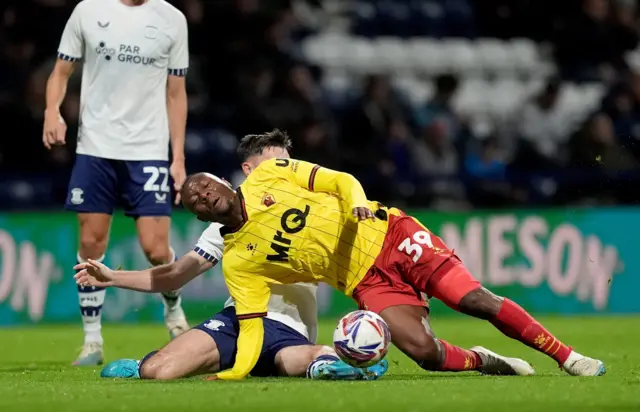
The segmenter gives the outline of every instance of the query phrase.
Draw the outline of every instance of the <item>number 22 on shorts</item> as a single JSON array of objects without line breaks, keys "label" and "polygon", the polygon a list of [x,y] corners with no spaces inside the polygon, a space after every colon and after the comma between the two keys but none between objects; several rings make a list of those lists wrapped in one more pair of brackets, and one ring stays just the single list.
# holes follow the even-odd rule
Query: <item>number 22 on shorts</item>
[{"label": "number 22 on shorts", "polygon": [[402,241],[398,247],[398,250],[405,253],[410,257],[413,255],[412,259],[415,264],[418,261],[422,255],[423,251],[423,245],[433,249],[433,245],[430,234],[426,231],[419,231],[414,233],[412,237],[408,237]]}]

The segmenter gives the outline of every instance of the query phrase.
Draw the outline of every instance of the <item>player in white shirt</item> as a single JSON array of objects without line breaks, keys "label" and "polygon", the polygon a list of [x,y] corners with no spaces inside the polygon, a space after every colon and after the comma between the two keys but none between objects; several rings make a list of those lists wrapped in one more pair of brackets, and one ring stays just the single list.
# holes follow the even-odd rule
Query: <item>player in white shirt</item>
[{"label": "player in white shirt", "polygon": [[[312,379],[374,380],[385,374],[389,366],[386,360],[366,369],[354,368],[339,360],[332,348],[315,344],[317,333],[317,316],[316,285],[300,283],[292,285],[283,285],[273,289],[268,306],[268,314],[264,321],[265,333],[262,353],[251,375],[260,377],[273,376],[306,376]],[[235,362],[239,325],[235,312],[234,301],[230,298],[221,312],[173,340],[160,350],[151,352],[139,361],[132,359],[120,359],[107,364],[101,372],[101,376],[111,378],[174,379],[201,374],[214,373],[231,368]],[[223,242],[219,224],[212,224],[202,235],[193,249],[175,262],[159,267],[138,271],[113,271],[95,260],[80,264],[76,267],[82,270],[75,276],[79,284],[106,287],[112,286],[146,292],[157,292],[181,287],[192,279],[212,268],[222,258]]]},{"label": "player in white shirt", "polygon": [[[316,379],[352,379],[369,380],[376,379],[384,374],[389,366],[386,360],[365,370],[354,368],[339,360],[331,348],[315,344],[317,333],[317,316],[316,285],[301,283],[292,285],[280,285],[273,288],[264,325],[265,333],[263,349],[257,364],[252,372],[252,376],[305,376]],[[158,352],[151,352],[139,362],[131,359],[121,359],[108,364],[100,374],[105,377],[133,377],[151,379],[172,379],[204,373],[213,373],[230,368],[234,364],[239,328],[233,300],[229,299],[221,312],[172,341]],[[219,224],[212,224],[201,236],[193,249],[174,263],[140,271],[113,271],[98,261],[92,261],[78,264],[76,278],[78,285],[105,287],[112,286],[146,292],[156,292],[178,288],[211,268],[222,258],[224,246]],[[274,157],[289,157],[290,141],[286,136],[282,141],[278,137],[266,139],[260,136],[247,136],[240,145],[239,152],[244,157],[243,170],[247,175],[264,160]]]},{"label": "player in white shirt", "polygon": [[[43,142],[47,148],[65,143],[66,126],[59,110],[65,95],[68,80],[77,62],[83,61],[80,119],[76,160],[69,185],[66,208],[77,213],[80,227],[78,263],[91,259],[102,261],[107,245],[112,213],[117,205],[124,206],[126,215],[135,219],[140,244],[151,265],[163,265],[176,259],[169,243],[171,204],[170,177],[177,192],[185,179],[184,144],[187,109],[185,77],[189,62],[187,22],[183,14],[164,0],[83,0],[76,6],[65,27],[58,51],[58,59],[47,84]],[[105,295],[105,289],[78,287],[80,307],[85,331],[84,347],[74,365],[94,365],[102,363],[101,313]],[[163,296],[165,307],[165,322],[173,338],[188,329],[178,291],[167,291]],[[172,164],[169,163],[169,143],[172,150]]]}]

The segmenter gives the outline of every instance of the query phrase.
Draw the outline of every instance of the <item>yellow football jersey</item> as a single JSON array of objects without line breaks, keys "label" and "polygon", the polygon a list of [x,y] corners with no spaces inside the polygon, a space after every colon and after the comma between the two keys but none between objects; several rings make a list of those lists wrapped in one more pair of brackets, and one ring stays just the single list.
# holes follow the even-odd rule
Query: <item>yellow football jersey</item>
[{"label": "yellow football jersey", "polygon": [[[381,250],[388,227],[388,214],[400,214],[396,209],[388,209],[378,203],[368,201],[360,183],[350,175],[294,159],[273,159],[262,162],[238,189],[244,212],[244,223],[238,228],[223,230],[224,239],[223,272],[230,293],[236,302],[236,309],[241,328],[238,344],[238,352],[233,370],[217,375],[224,379],[236,379],[247,375],[258,359],[262,343],[262,321],[256,318],[265,316],[270,295],[270,284],[323,281],[349,296],[368,271]],[[377,219],[357,222],[352,213],[353,207],[367,207],[375,213]]]}]

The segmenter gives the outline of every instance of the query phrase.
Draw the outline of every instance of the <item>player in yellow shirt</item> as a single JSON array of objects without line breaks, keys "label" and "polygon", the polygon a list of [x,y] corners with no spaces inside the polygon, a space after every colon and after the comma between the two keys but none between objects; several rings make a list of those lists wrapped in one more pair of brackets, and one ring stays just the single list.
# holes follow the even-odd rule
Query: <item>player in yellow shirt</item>
[{"label": "player in yellow shirt", "polygon": [[500,356],[481,347],[465,350],[435,337],[428,326],[426,306],[420,292],[437,298],[460,312],[488,320],[505,334],[552,357],[571,375],[592,376],[604,374],[604,363],[579,354],[561,342],[512,300],[496,296],[481,286],[444,242],[415,220],[399,210],[368,201],[360,184],[353,176],[294,159],[271,159],[262,162],[235,192],[226,181],[205,173],[189,176],[181,191],[183,204],[201,220],[223,223],[224,247],[223,273],[230,293],[235,300],[240,329],[236,362],[232,369],[215,375],[216,379],[240,379],[246,376],[256,363],[262,347],[263,333],[262,317],[266,315],[271,286],[300,282],[322,281],[354,298],[360,307],[380,314],[390,327],[393,344],[427,370],[450,371],[477,370],[487,373],[528,375],[534,371],[525,361]]}]

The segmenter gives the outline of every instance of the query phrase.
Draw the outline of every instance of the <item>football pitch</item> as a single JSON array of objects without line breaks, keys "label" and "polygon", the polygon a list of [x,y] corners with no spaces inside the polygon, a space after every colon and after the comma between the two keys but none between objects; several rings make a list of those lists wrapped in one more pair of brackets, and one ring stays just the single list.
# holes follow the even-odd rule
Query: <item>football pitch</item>
[{"label": "football pitch", "polygon": [[[440,337],[465,347],[479,344],[503,354],[525,358],[536,368],[537,375],[530,377],[490,377],[472,373],[447,374],[423,372],[394,348],[389,352],[390,370],[386,377],[374,382],[316,382],[298,378],[248,379],[241,382],[204,381],[201,377],[171,382],[100,379],[99,368],[72,368],[70,364],[82,339],[79,326],[38,326],[30,328],[0,329],[0,411],[49,411],[66,412],[115,411],[209,411],[293,411],[297,412],[352,411],[374,412],[437,411],[636,411],[640,410],[640,317],[592,318],[541,318],[551,331],[581,352],[604,360],[608,374],[599,378],[576,378],[565,375],[553,361],[501,335],[489,325],[477,320],[435,316],[433,327]],[[122,357],[139,357],[167,342],[167,333],[161,325],[108,326],[104,328],[107,361]],[[329,344],[335,321],[323,321],[321,328],[321,341]]]}]

